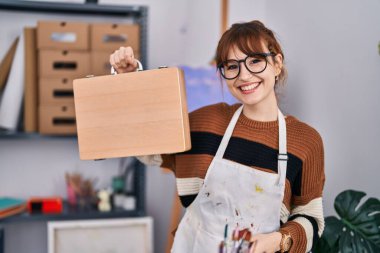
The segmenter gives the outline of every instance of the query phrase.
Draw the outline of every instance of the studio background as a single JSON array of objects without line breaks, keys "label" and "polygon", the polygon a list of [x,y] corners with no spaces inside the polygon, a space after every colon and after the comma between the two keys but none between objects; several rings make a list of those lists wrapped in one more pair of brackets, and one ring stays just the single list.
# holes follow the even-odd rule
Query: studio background
[{"label": "studio background", "polygon": [[[293,0],[282,1],[266,0],[230,0],[229,23],[259,19],[276,32],[285,53],[285,61],[289,74],[285,92],[281,99],[282,110],[287,114],[291,114],[311,125],[318,130],[324,140],[326,181],[324,193],[324,205],[325,215],[334,215],[333,202],[336,195],[346,189],[354,189],[366,192],[369,196],[380,197],[378,182],[380,171],[378,163],[380,136],[380,114],[377,110],[380,106],[380,57],[377,46],[380,40],[380,0],[362,0],[309,1]],[[220,1],[182,0],[119,0],[104,0],[99,3],[110,4],[145,5],[149,7],[148,30],[148,68],[154,68],[163,65],[206,66],[213,57],[220,34]],[[0,194],[26,197],[32,195],[57,195],[66,196],[63,176],[65,171],[78,171],[89,177],[99,177],[98,187],[104,187],[118,170],[118,161],[113,159],[99,162],[89,162],[79,161],[77,144],[74,139],[47,140],[35,139],[0,139]],[[156,168],[147,168],[147,213],[154,218],[155,252],[164,252],[170,217],[171,203],[175,188],[174,176]],[[7,227],[6,253],[28,252],[33,253],[47,252],[46,226],[42,223],[31,222],[27,224],[12,224]],[[2,48],[13,38],[5,32],[28,21],[12,16],[12,12],[0,11],[0,44]]]}]

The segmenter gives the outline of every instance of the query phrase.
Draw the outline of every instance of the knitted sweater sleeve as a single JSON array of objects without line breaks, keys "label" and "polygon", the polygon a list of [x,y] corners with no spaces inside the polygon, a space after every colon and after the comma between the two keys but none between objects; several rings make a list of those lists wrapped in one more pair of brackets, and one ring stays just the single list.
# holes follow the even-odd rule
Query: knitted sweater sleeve
[{"label": "knitted sweater sleeve", "polygon": [[171,170],[174,172],[175,170],[175,155],[173,154],[164,154],[160,155],[159,154],[155,155],[151,155],[137,156],[135,157],[141,162],[148,166],[157,166]]},{"label": "knitted sweater sleeve", "polygon": [[325,180],[324,167],[324,150],[322,140],[319,134],[314,130],[311,137],[306,139],[307,144],[305,148],[307,148],[307,154],[303,162],[302,175],[298,175],[301,179],[301,194],[298,196],[293,194],[289,219],[281,226],[280,231],[290,234],[293,240],[293,244],[290,253],[299,253],[308,252],[312,249],[316,242],[320,237],[324,229],[324,222],[322,202],[322,194]]}]

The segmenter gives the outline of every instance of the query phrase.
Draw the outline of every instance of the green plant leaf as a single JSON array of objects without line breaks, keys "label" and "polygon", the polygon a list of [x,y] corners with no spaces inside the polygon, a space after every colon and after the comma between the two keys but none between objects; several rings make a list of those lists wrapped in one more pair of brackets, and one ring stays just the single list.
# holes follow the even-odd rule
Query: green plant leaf
[{"label": "green plant leaf", "polygon": [[337,221],[332,219],[327,222],[326,223],[327,236],[331,236],[332,233],[338,233],[331,238],[325,237],[331,247],[333,244],[335,239],[339,240],[339,248],[340,252],[349,253],[374,253],[380,252],[380,202],[378,199],[372,198],[367,199],[361,206],[358,206],[361,200],[366,194],[362,192],[351,190],[346,190],[338,195],[335,200],[334,207],[341,219]]},{"label": "green plant leaf", "polygon": [[325,229],[322,236],[322,240],[323,238],[329,246],[331,248],[338,245],[339,236],[341,231],[342,231],[344,225],[343,225],[342,221],[333,216],[330,216],[325,218]]},{"label": "green plant leaf", "polygon": [[336,241],[336,243],[334,245],[330,246],[326,239],[326,237],[321,237],[316,245],[316,247],[311,251],[314,253],[336,253],[339,251],[338,246],[338,241]]}]

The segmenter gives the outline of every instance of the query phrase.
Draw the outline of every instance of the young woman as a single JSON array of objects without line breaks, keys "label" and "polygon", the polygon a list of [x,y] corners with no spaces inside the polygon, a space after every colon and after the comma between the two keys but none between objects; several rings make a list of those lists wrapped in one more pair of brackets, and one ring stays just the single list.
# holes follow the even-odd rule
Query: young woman
[{"label": "young woman", "polygon": [[[217,68],[222,78],[224,78],[231,94],[241,102],[232,106],[222,103],[207,106],[190,113],[190,123],[192,146],[190,151],[173,155],[158,155],[139,158],[147,164],[171,168],[176,175],[177,189],[186,212],[176,232],[172,252],[218,252],[218,246],[224,238],[223,234],[227,224],[230,231],[236,228],[242,229],[247,228],[253,233],[251,252],[309,252],[324,229],[322,202],[322,193],[325,179],[324,170],[324,153],[322,139],[316,130],[292,116],[284,116],[279,109],[276,93],[277,86],[283,84],[286,76],[283,52],[272,31],[258,21],[251,22],[235,24],[225,32],[219,42],[216,55]],[[134,71],[138,65],[132,49],[122,47],[110,56],[110,62],[119,74]]]}]

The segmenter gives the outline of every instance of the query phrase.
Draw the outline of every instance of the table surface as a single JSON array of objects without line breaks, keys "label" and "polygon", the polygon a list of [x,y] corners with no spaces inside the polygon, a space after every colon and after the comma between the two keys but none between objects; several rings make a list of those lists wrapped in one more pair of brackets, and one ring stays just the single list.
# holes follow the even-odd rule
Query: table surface
[{"label": "table surface", "polygon": [[22,213],[14,215],[1,219],[0,220],[0,224],[12,223],[21,222],[40,221],[63,220],[89,219],[103,219],[110,218],[133,217],[140,217],[145,216],[145,212],[141,210],[134,210],[114,209],[108,212],[101,212],[94,208],[86,207],[88,208],[80,208],[75,206],[71,206],[66,203],[68,202],[63,202],[63,212],[58,214],[43,214],[39,213],[31,214],[26,211]]}]

